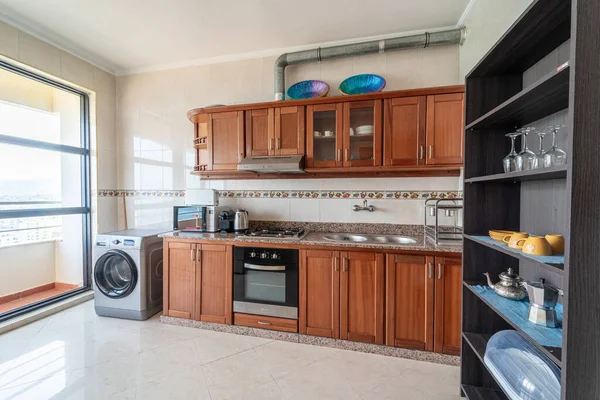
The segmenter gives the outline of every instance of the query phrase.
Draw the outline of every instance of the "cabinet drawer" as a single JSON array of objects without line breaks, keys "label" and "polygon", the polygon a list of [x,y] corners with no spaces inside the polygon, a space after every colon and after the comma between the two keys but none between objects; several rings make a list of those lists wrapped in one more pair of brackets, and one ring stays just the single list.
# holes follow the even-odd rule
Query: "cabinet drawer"
[{"label": "cabinet drawer", "polygon": [[244,326],[256,328],[275,330],[289,332],[298,332],[298,321],[296,320],[255,315],[239,313],[234,313],[234,325]]}]

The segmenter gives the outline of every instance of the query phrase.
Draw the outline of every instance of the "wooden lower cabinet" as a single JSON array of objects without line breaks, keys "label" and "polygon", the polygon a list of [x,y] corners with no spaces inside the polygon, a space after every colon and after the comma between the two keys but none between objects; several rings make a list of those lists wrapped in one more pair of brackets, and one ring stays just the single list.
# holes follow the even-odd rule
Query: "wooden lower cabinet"
[{"label": "wooden lower cabinet", "polygon": [[232,246],[166,241],[164,246],[163,285],[163,313],[169,316],[197,320],[207,322],[232,324],[232,281],[233,269]]},{"label": "wooden lower cabinet", "polygon": [[379,253],[361,252],[340,252],[342,264],[340,282],[340,338],[358,341],[380,344],[384,344],[384,255]]},{"label": "wooden lower cabinet", "polygon": [[387,254],[386,266],[386,345],[402,347],[428,351],[433,351],[434,347],[434,263],[434,257],[429,257],[417,255],[407,255]]},{"label": "wooden lower cabinet", "polygon": [[459,257],[435,257],[436,268],[435,285],[435,316],[434,351],[436,352],[454,355],[460,355],[461,335],[462,289],[462,259]]},{"label": "wooden lower cabinet", "polygon": [[280,318],[267,316],[263,316],[240,313],[234,313],[234,325],[250,327],[273,330],[289,332],[294,333],[298,332],[298,321],[293,319]]},{"label": "wooden lower cabinet", "polygon": [[299,333],[334,338],[339,338],[339,313],[340,255],[340,251],[316,250],[300,250],[299,296]]}]

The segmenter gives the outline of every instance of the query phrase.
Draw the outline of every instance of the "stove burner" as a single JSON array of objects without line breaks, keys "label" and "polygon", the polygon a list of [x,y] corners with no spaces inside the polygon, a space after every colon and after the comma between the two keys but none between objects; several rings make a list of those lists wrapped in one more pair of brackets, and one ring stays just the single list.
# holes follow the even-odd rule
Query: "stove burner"
[{"label": "stove burner", "polygon": [[279,238],[284,239],[299,239],[306,235],[305,234],[304,230],[298,229],[283,230],[271,229],[262,229],[264,230],[250,231],[246,232],[246,236],[259,237]]}]

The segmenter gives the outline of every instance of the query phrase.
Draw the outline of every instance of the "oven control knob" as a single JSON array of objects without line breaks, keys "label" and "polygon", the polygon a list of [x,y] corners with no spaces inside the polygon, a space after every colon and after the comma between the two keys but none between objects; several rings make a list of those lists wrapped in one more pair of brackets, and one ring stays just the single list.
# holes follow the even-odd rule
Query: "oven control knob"
[{"label": "oven control knob", "polygon": [[265,259],[269,258],[269,254],[268,252],[264,252],[260,254],[260,258],[263,259]]},{"label": "oven control knob", "polygon": [[250,258],[255,258],[257,257],[257,253],[255,251],[251,251],[249,254]]},{"label": "oven control knob", "polygon": [[279,259],[280,257],[280,255],[276,253],[273,253],[271,256],[272,259],[275,260]]}]

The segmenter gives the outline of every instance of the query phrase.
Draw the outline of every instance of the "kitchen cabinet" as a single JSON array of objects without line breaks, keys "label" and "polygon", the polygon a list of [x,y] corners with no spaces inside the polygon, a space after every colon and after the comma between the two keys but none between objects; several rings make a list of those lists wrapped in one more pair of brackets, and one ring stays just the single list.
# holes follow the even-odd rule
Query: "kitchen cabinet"
[{"label": "kitchen cabinet", "polygon": [[341,261],[340,288],[340,338],[358,341],[380,344],[384,344],[384,255],[379,253],[361,252],[345,252],[340,252]]},{"label": "kitchen cabinet", "polygon": [[305,155],[305,111],[304,106],[294,106],[292,107],[283,107],[275,108],[275,155],[280,156]]},{"label": "kitchen cabinet", "polygon": [[245,140],[246,146],[246,156],[250,158],[257,157],[263,157],[275,155],[275,141],[274,118],[274,108],[268,108],[266,109],[250,110],[246,112]]},{"label": "kitchen cabinet", "polygon": [[461,335],[462,285],[462,261],[460,257],[435,257],[436,268],[435,275],[435,312],[434,351],[436,352],[454,355],[460,355]]},{"label": "kitchen cabinet", "polygon": [[340,273],[340,251],[318,250],[300,250],[299,293],[299,333],[334,338],[339,338]]},{"label": "kitchen cabinet", "polygon": [[384,142],[383,146],[384,150],[383,162],[384,166],[410,166],[425,165],[425,137],[427,100],[426,96],[418,96],[389,99],[384,100]]},{"label": "kitchen cabinet", "polygon": [[214,113],[210,114],[208,124],[208,140],[207,144],[208,150],[208,164],[206,169],[210,171],[221,170],[227,170],[236,171],[238,163],[244,158],[244,111],[233,111],[229,112]]},{"label": "kitchen cabinet", "polygon": [[298,332],[298,321],[293,319],[282,318],[241,313],[234,313],[234,325],[256,328],[296,333]]},{"label": "kitchen cabinet", "polygon": [[232,324],[232,280],[233,270],[232,245],[198,244],[187,242],[180,242],[166,241],[164,248],[164,258],[165,262],[163,267],[164,285],[164,302],[163,307],[165,315],[181,318],[194,319],[199,321]]},{"label": "kitchen cabinet", "polygon": [[434,347],[434,261],[434,257],[429,256],[388,254],[386,262],[386,345],[429,351],[433,351]]},{"label": "kitchen cabinet", "polygon": [[[338,168],[343,166],[342,160],[343,142],[343,103],[335,104],[320,104],[307,106],[306,119],[306,141],[307,145],[306,166],[310,168]],[[326,131],[332,132],[332,136],[325,136]],[[322,136],[314,136],[315,131],[319,132]]]},{"label": "kitchen cabinet", "polygon": [[427,121],[426,128],[427,162],[428,165],[453,164],[463,164],[464,132],[464,93],[446,94],[427,96]]}]

